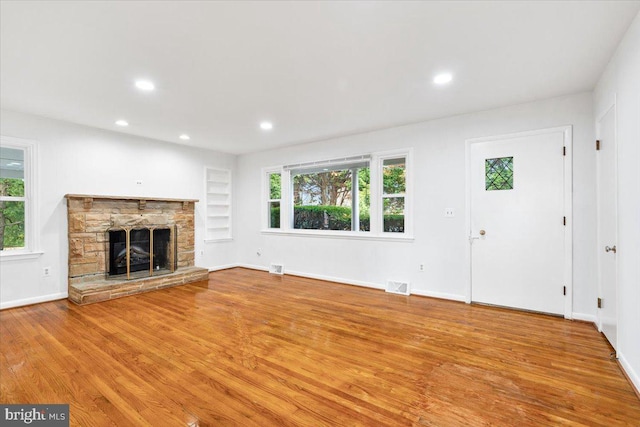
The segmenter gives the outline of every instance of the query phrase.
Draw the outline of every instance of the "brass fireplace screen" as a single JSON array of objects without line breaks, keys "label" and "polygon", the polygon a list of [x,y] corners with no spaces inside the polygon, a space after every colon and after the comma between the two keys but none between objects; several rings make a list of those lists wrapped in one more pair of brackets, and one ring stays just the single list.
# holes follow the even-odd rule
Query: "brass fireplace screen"
[{"label": "brass fireplace screen", "polygon": [[173,273],[177,267],[177,257],[176,238],[177,230],[175,226],[169,227],[164,226],[159,228],[152,227],[122,228],[112,229],[108,231],[109,250],[107,256],[108,278],[131,279]]}]

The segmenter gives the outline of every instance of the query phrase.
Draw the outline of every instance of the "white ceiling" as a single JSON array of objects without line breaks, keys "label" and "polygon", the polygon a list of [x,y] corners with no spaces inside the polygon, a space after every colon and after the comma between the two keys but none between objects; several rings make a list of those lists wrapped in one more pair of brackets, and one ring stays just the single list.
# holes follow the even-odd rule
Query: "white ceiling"
[{"label": "white ceiling", "polygon": [[[0,95],[2,108],[178,143],[182,132],[192,136],[185,144],[234,153],[244,153],[524,102],[592,89],[619,41],[640,8],[640,1],[496,2],[232,2],[142,1],[92,2],[67,1],[17,2],[1,1]],[[145,77],[156,83],[156,91],[144,94],[134,88],[134,80]],[[432,84],[434,74],[450,70],[455,79],[442,88]],[[261,120],[271,120],[275,128],[267,133],[258,128]],[[131,126],[121,129],[113,124],[118,119],[126,119]]]}]

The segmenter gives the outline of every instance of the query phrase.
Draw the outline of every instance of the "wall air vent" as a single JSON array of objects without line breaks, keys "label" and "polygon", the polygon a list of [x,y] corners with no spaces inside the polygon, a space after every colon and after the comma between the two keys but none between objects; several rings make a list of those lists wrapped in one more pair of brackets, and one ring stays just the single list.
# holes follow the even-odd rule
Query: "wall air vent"
[{"label": "wall air vent", "polygon": [[284,266],[281,264],[271,264],[270,266],[269,273],[273,274],[282,275],[284,274]]},{"label": "wall air vent", "polygon": [[404,295],[410,295],[410,286],[408,282],[395,281],[387,280],[386,292]]}]

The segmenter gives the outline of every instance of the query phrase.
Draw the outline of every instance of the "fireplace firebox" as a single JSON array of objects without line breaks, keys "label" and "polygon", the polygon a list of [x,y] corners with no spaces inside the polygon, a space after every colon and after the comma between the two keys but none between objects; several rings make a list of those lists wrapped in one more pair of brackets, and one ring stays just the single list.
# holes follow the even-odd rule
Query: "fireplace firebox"
[{"label": "fireplace firebox", "polygon": [[138,227],[134,228],[123,228],[111,229],[107,232],[108,236],[109,247],[107,263],[108,267],[108,278],[129,279],[172,273],[176,270],[177,262],[176,256],[177,252],[175,245],[177,232],[175,227],[156,228],[150,227]]}]

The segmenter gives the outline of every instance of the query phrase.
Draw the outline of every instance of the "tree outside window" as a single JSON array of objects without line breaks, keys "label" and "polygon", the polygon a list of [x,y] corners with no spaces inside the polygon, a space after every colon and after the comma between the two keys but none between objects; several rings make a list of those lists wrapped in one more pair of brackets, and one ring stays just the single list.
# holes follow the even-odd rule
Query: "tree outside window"
[{"label": "tree outside window", "polygon": [[384,159],[382,168],[383,190],[383,232],[396,232],[403,233],[405,229],[405,208],[406,186],[406,157],[399,158]]},{"label": "tree outside window", "polygon": [[281,191],[282,193],[281,183],[281,173],[269,173],[269,199],[268,203],[269,221],[269,228],[280,228]]},{"label": "tree outside window", "polygon": [[333,166],[325,168],[296,171],[292,174],[293,196],[293,229],[302,229],[335,230],[370,232],[370,170],[368,161],[358,164]]}]

